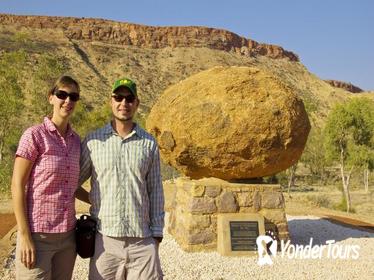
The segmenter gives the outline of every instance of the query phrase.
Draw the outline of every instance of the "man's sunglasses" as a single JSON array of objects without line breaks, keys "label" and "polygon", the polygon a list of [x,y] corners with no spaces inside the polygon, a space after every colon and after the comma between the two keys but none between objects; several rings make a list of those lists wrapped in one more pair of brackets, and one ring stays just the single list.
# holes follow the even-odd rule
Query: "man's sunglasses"
[{"label": "man's sunglasses", "polygon": [[136,98],[135,96],[131,94],[126,96],[114,94],[113,96],[112,94],[112,98],[117,102],[122,102],[124,98],[125,99],[127,103],[132,103],[134,102]]},{"label": "man's sunglasses", "polygon": [[80,98],[79,94],[74,92],[70,93],[65,92],[67,91],[60,90],[56,90],[54,93],[54,95],[58,98],[62,100],[66,100],[68,96],[70,100],[74,102],[78,101]]}]

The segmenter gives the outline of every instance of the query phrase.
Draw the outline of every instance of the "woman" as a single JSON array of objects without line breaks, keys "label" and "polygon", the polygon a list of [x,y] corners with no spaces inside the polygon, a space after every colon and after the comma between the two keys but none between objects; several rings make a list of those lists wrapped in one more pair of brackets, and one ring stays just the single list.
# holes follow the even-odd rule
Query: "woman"
[{"label": "woman", "polygon": [[69,121],[79,97],[80,88],[78,83],[69,76],[61,76],[48,93],[48,99],[53,108],[52,117],[45,117],[43,123],[29,128],[25,131],[20,140],[16,155],[12,180],[12,187],[13,205],[18,227],[16,257],[16,279],[71,279],[76,256],[74,230],[76,220],[74,202],[74,194],[78,185],[80,146],[80,138],[71,128]]}]

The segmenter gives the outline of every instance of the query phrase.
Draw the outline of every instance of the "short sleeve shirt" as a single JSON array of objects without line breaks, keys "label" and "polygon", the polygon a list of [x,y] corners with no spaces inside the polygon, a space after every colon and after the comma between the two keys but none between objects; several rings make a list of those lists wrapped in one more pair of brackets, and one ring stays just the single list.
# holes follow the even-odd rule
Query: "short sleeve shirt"
[{"label": "short sleeve shirt", "polygon": [[33,162],[33,166],[26,186],[27,214],[31,232],[57,233],[66,232],[75,228],[75,192],[78,185],[79,174],[80,140],[79,136],[68,126],[66,137],[62,137],[50,119],[46,117],[42,124],[31,127],[25,131],[20,140],[16,154],[18,156],[29,160]]}]

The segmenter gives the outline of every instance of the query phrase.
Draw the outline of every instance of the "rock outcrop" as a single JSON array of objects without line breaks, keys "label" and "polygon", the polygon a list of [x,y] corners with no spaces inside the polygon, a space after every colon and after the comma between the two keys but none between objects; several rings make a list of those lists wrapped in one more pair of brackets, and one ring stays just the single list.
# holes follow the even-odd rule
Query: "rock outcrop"
[{"label": "rock outcrop", "polygon": [[162,155],[165,160],[186,175],[194,179],[205,177],[215,177],[223,179],[241,179],[266,176],[276,173],[289,167],[299,159],[304,148],[310,128],[309,120],[302,102],[292,90],[286,86],[277,78],[256,68],[242,67],[216,67],[192,76],[167,89],[160,97],[152,109],[147,121],[147,128],[156,136],[160,146]]},{"label": "rock outcrop", "polygon": [[170,87],[161,95],[149,114],[147,121],[147,127],[156,137],[160,146],[161,154],[164,160],[175,167],[184,174],[194,179],[205,177],[215,177],[227,180],[234,179],[244,179],[271,175],[290,167],[299,159],[305,146],[310,127],[309,120],[302,101],[298,98],[296,93],[287,86],[278,78],[268,73],[253,67],[216,67],[192,76]]},{"label": "rock outcrop", "polygon": [[350,92],[355,93],[360,93],[365,91],[356,86],[346,82],[334,80],[323,80],[332,86],[337,88],[341,88]]},{"label": "rock outcrop", "polygon": [[0,24],[43,29],[47,28],[62,29],[64,33],[69,39],[106,42],[111,44],[130,45],[147,48],[184,47],[205,47],[218,50],[233,51],[242,55],[249,56],[267,56],[275,59],[286,58],[292,61],[300,61],[297,55],[278,46],[269,44],[261,44],[253,40],[242,37],[234,33],[225,30],[203,27],[192,26],[184,27],[158,27],[118,22],[100,19],[92,19],[65,17],[27,16],[21,16],[4,14],[0,14]]}]

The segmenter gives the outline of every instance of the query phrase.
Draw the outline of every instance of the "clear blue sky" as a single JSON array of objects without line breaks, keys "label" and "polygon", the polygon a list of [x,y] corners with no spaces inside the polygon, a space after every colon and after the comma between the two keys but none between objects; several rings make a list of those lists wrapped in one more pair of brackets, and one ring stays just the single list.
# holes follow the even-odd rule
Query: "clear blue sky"
[{"label": "clear blue sky", "polygon": [[26,15],[45,15],[87,17],[93,17],[140,24],[162,26],[178,25],[185,26],[205,26],[225,29],[254,40],[267,43],[279,45],[298,54],[303,64],[313,73],[323,79],[335,79],[350,82],[366,90],[374,90],[374,0],[272,0],[176,0],[136,0],[132,1],[122,0],[91,1],[85,0],[0,0],[0,13],[8,13]]}]

